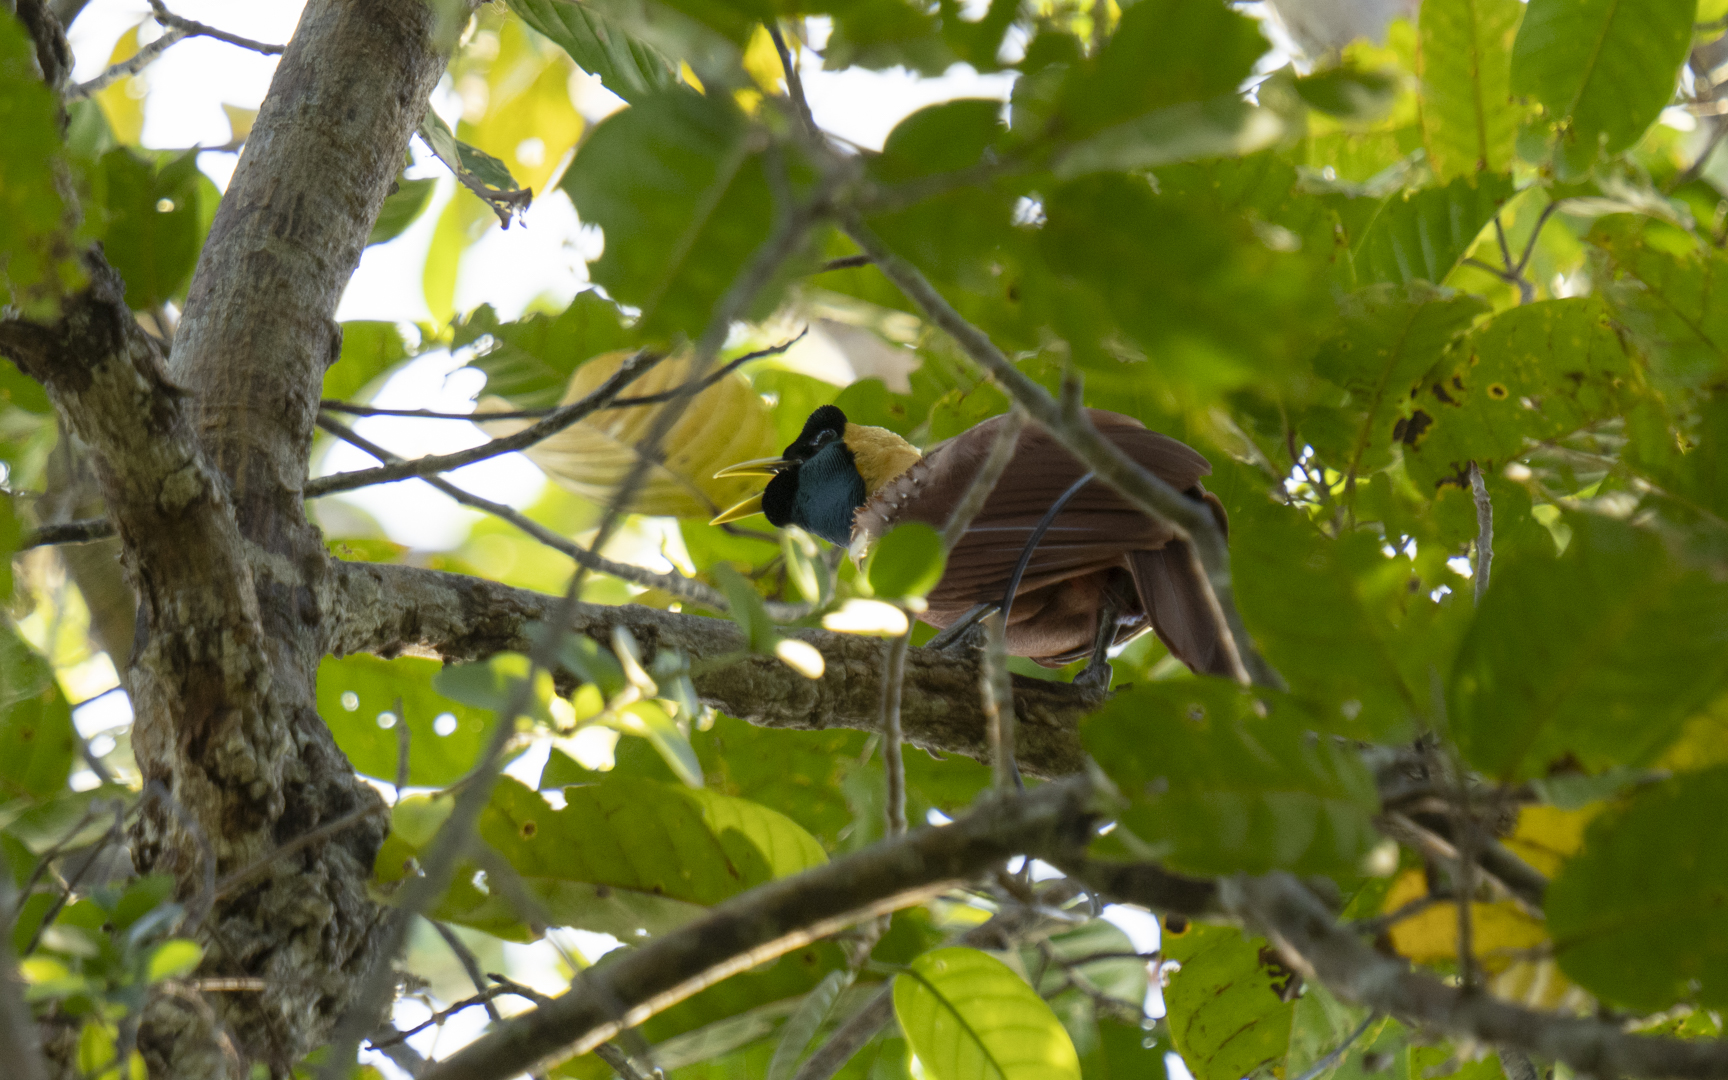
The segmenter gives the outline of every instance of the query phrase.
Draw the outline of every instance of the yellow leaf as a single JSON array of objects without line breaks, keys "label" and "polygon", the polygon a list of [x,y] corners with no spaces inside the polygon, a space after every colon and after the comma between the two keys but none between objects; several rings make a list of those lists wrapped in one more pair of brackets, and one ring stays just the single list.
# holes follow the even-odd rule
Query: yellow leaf
[{"label": "yellow leaf", "polygon": [[[782,92],[785,79],[783,66],[776,48],[769,33],[763,25],[758,24],[744,53],[743,64],[746,71],[763,91],[769,94],[778,94]],[[795,39],[790,45],[796,46]]]},{"label": "yellow leaf", "polygon": [[570,99],[569,84],[574,65],[560,49],[539,50],[518,19],[509,19],[498,30],[498,53],[486,69],[485,113],[475,122],[462,121],[457,127],[457,137],[505,162],[518,185],[542,194],[584,131],[584,121]]},{"label": "yellow leaf", "polygon": [[1587,1011],[1592,998],[1564,977],[1552,958],[1518,960],[1490,978],[1488,988],[1495,996],[1521,1004],[1528,1008],[1546,1011],[1558,1011],[1575,1014]]},{"label": "yellow leaf", "polygon": [[231,129],[231,141],[240,142],[247,138],[258,114],[259,110],[223,103],[222,108],[229,121]]},{"label": "yellow leaf", "polygon": [[1728,763],[1728,694],[1718,698],[1702,711],[1688,719],[1680,736],[1661,757],[1654,767],[1679,772],[1690,772]]},{"label": "yellow leaf", "polygon": [[[761,478],[743,477],[715,479],[712,474],[728,464],[773,455],[777,450],[770,411],[744,378],[733,373],[699,393],[665,438],[663,462],[653,465],[629,507],[630,512],[653,515],[709,517],[762,487]],[[636,445],[647,436],[664,404],[601,411],[524,452],[560,486],[594,502],[607,503],[638,460]],[[693,361],[686,353],[662,361],[630,385],[623,397],[649,396],[677,388],[689,380]],[[577,368],[563,397],[563,404],[580,400],[611,376],[630,353],[622,351],[596,357]],[[513,433],[529,425],[522,421],[490,421],[481,427],[495,436]],[[507,410],[507,404],[492,398],[481,403],[479,412]]]},{"label": "yellow leaf", "polygon": [[[1545,924],[1511,901],[1473,903],[1471,907],[1474,956],[1483,969],[1491,974],[1506,970],[1521,958],[1517,955],[1548,940]],[[1458,908],[1454,902],[1441,902],[1395,924],[1388,931],[1395,951],[1416,963],[1439,963],[1458,959]],[[1427,894],[1423,871],[1414,869],[1402,873],[1388,892],[1383,910],[1390,912]]]},{"label": "yellow leaf", "polygon": [[447,324],[454,315],[454,301],[461,258],[466,250],[498,221],[490,209],[468,190],[459,186],[438,219],[423,271],[423,294],[435,323]]},{"label": "yellow leaf", "polygon": [[[134,75],[118,79],[94,95],[117,141],[127,145],[135,145],[139,142],[144,118],[143,105],[148,86],[142,77]],[[141,22],[120,37],[109,59],[109,66],[126,61],[138,53]]]},{"label": "yellow leaf", "polygon": [[1553,877],[1563,862],[1581,848],[1585,827],[1601,808],[1601,804],[1593,804],[1577,810],[1563,810],[1552,806],[1534,805],[1521,808],[1517,828],[1504,842],[1505,846],[1545,876]]}]

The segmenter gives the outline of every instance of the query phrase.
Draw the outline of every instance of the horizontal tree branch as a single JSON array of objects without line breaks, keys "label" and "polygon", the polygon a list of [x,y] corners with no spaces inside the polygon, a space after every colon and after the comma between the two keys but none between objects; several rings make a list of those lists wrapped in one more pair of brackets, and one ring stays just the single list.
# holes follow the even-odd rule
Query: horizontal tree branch
[{"label": "horizontal tree branch", "polygon": [[1090,783],[1077,776],[1013,798],[991,800],[946,826],[924,828],[790,878],[760,886],[715,907],[707,916],[632,951],[623,951],[579,975],[565,995],[514,1018],[425,1072],[425,1080],[494,1080],[552,1064],[583,1052],[721,979],[794,950],[862,920],[923,901],[1018,854],[1045,855],[1085,844],[1093,820]]},{"label": "horizontal tree branch", "polygon": [[[578,604],[572,629],[609,646],[615,625],[628,629],[650,659],[659,648],[675,648],[692,659],[696,690],[703,702],[729,715],[766,727],[809,730],[841,728],[875,731],[879,721],[882,646],[878,638],[794,628],[785,632],[811,644],[824,655],[825,675],[809,681],[775,657],[749,654],[743,633],[730,621],[631,605]],[[336,655],[363,652],[391,656],[410,651],[454,661],[478,660],[502,651],[527,651],[529,625],[549,617],[555,597],[457,574],[392,564],[338,563],[335,570],[337,628],[330,644]],[[907,740],[916,746],[988,760],[985,719],[976,689],[979,675],[976,655],[912,648],[907,655],[902,720]],[[1014,697],[1018,723],[1017,757],[1024,771],[1044,778],[1082,771],[1085,759],[1077,734],[1078,719],[1097,705],[1068,684],[1016,677]]]},{"label": "horizontal tree branch", "polygon": [[1291,874],[1275,873],[1261,877],[1227,879],[1219,884],[1223,908],[1261,928],[1293,967],[1346,1000],[1381,1011],[1428,1030],[1519,1050],[1536,1057],[1565,1063],[1579,1074],[1596,1077],[1636,1077],[1718,1080],[1728,1076],[1728,1042],[1717,1039],[1684,1040],[1629,1034],[1609,1020],[1535,1012],[1483,993],[1460,990],[1431,975],[1416,971],[1404,960],[1378,953],[1348,928],[1339,925],[1332,912]]},{"label": "horizontal tree branch", "polygon": [[106,518],[91,518],[43,525],[24,534],[19,545],[20,551],[42,546],[89,543],[113,537],[116,532],[114,523]]}]

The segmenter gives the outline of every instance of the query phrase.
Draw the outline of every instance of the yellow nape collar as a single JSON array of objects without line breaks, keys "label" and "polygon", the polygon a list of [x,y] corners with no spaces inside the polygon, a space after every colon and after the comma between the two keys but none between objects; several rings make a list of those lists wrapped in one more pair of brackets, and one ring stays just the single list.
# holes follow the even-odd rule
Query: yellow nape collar
[{"label": "yellow nape collar", "polygon": [[873,496],[885,485],[909,469],[921,459],[921,453],[903,438],[884,428],[847,423],[842,440],[853,453],[855,466],[865,483],[867,497]]}]

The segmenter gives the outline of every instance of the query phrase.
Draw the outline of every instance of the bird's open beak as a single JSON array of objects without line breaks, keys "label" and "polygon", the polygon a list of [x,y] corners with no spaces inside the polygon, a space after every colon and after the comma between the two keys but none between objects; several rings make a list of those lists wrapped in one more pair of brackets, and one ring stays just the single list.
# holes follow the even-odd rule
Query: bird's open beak
[{"label": "bird's open beak", "polygon": [[782,458],[765,458],[741,462],[726,467],[713,474],[715,479],[742,476],[773,476],[791,467],[794,463]]},{"label": "bird's open beak", "polygon": [[715,517],[711,520],[710,525],[720,525],[744,518],[762,512],[762,493],[756,493],[731,507]]}]

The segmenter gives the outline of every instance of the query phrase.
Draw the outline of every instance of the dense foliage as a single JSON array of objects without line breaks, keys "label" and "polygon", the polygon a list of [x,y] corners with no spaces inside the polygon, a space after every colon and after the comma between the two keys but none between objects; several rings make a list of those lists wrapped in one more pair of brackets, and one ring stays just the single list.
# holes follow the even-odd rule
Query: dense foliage
[{"label": "dense foliage", "polygon": [[[588,394],[633,351],[695,341],[768,238],[813,197],[842,201],[1044,387],[1083,378],[1086,405],[1124,412],[1203,450],[1228,513],[1236,603],[1283,688],[1192,677],[1147,634],[1115,657],[1117,694],[1081,723],[1081,739],[1122,797],[1095,851],[1207,878],[1285,870],[1331,880],[1346,920],[1373,920],[1379,946],[1508,999],[1573,1016],[1608,1010],[1636,1029],[1715,1039],[1728,998],[1728,846],[1728,293],[1728,162],[1715,80],[1728,57],[1718,0],[1424,0],[1417,21],[1294,63],[1251,16],[1210,0],[957,3],[511,0],[479,10],[450,60],[463,119],[421,129],[432,150],[472,181],[443,206],[423,272],[432,325],[349,324],[324,396],[360,403],[413,357],[450,349],[486,376],[484,409],[538,409]],[[961,944],[1010,894],[982,886],[897,912],[879,942],[852,932],[727,979],[651,1017],[639,1033],[669,1077],[787,1077],[835,1028],[890,982],[896,1019],[846,1065],[846,1077],[1160,1077],[1173,1050],[1196,1079],[1501,1076],[1493,1047],[1426,1036],[1297,977],[1250,929],[1177,921],[1154,957],[1058,883],[1053,917],[1003,950]],[[478,826],[487,847],[431,911],[488,963],[557,926],[613,935],[631,949],[743,892],[883,839],[883,758],[877,733],[762,729],[700,706],[687,658],[663,650],[645,665],[628,633],[566,645],[561,660],[581,685],[562,697],[542,673],[511,752],[550,752],[537,784],[502,777]],[[837,386],[783,353],[755,359],[699,396],[633,504],[637,556],[664,534],[671,561],[726,595],[752,649],[808,665],[784,635],[929,589],[941,553],[927,538],[901,537],[865,569],[804,536],[706,524],[743,489],[714,470],[783,446],[824,402],[927,447],[1009,407],[1009,399],[874,266],[825,218],[767,272],[723,356],[774,346],[805,327],[875,376]],[[9,613],[0,643],[0,850],[18,898],[12,937],[37,1012],[80,1018],[80,1067],[112,1077],[130,1018],[164,985],[186,987],[202,953],[168,877],[132,878],[106,854],[142,794],[123,727],[81,743],[67,702],[101,680],[95,609],[49,547],[0,564]],[[125,80],[74,105],[63,137],[20,25],[0,18],[0,260],[13,309],[44,318],[81,282],[72,251],[100,239],[141,319],[171,325],[220,195],[186,154],[145,150]],[[318,708],[355,770],[398,792],[374,884],[388,901],[435,833],[528,663],[506,655],[446,669],[425,658],[332,657],[319,673]],[[804,132],[764,19],[826,65],[941,72],[954,62],[1018,73],[1010,102],[957,100],[912,113],[836,192],[830,156]],[[562,192],[604,237],[589,292],[516,320],[453,307],[461,257],[527,190]],[[449,551],[405,550],[369,522],[362,497],[321,519],[341,559],[411,562],[560,594],[572,564],[514,526],[486,518]],[[556,481],[526,515],[564,537],[589,540],[651,419],[629,410],[596,414],[528,452]],[[40,386],[2,366],[0,546],[64,517],[56,419]],[[991,785],[986,764],[908,748],[904,772],[913,823],[959,813]],[[429,935],[407,957],[439,1008],[474,992]],[[1482,869],[1461,875],[1454,849],[1493,842],[1547,880],[1543,896]],[[435,204],[423,167],[390,195],[371,240],[387,243]],[[591,575],[584,600],[697,610],[658,589]],[[590,128],[569,100],[578,67],[629,104]],[[1483,552],[1476,479],[1492,512],[1492,584],[1474,598]],[[687,377],[672,359],[631,392],[659,393]],[[589,1054],[556,1075],[612,1075]],[[1414,760],[1433,781],[1413,794],[1399,771]]]}]

